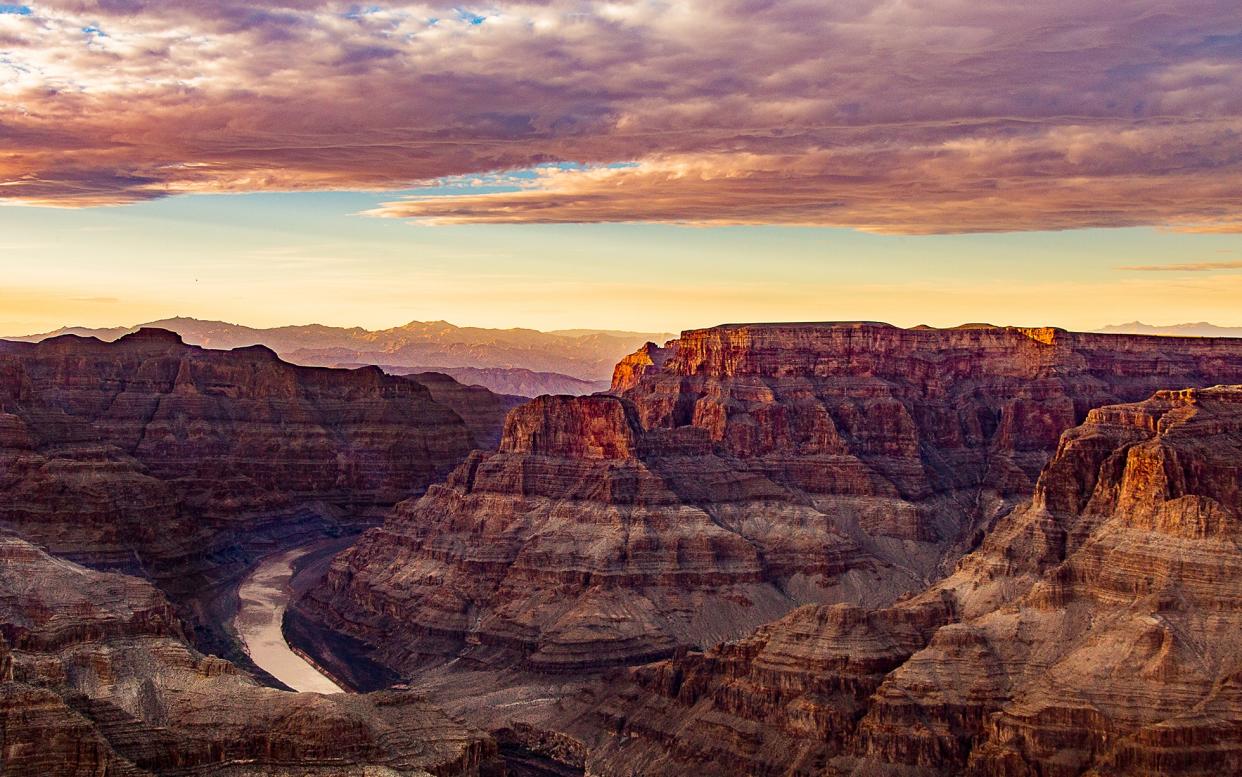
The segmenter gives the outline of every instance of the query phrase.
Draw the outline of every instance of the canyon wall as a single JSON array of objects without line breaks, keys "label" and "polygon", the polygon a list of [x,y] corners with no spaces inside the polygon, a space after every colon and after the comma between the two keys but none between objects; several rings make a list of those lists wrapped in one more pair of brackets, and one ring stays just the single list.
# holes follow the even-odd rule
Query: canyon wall
[{"label": "canyon wall", "polygon": [[[287,365],[262,346],[217,352],[183,344],[177,334],[144,329],[109,343],[69,335],[35,344],[0,342],[0,524],[77,562],[149,576],[168,592],[197,630],[201,647],[224,653],[226,644],[197,599],[214,584],[239,572],[260,552],[376,521],[391,505],[441,478],[477,444],[467,424],[421,384],[371,368],[349,371]],[[486,416],[474,415],[473,426],[492,435]],[[496,408],[491,423],[498,423],[503,408]]]},{"label": "canyon wall", "polygon": [[[1055,330],[984,327],[935,330],[862,323],[725,326],[685,333],[666,347],[649,344],[616,367],[613,396],[544,397],[510,412],[498,451],[473,453],[444,483],[407,502],[335,561],[325,581],[295,608],[303,616],[372,645],[369,656],[410,677],[441,665],[524,671],[544,675],[595,672],[738,638],[804,604],[882,608],[944,576],[1012,507],[1029,498],[1063,431],[1082,421],[1092,407],[1143,398],[1161,386],[1202,386],[1242,380],[1242,341],[1086,335]],[[936,622],[913,619],[908,629],[928,629]]]},{"label": "canyon wall", "polygon": [[486,735],[453,722],[440,711],[410,693],[394,691],[367,695],[292,693],[262,687],[227,661],[202,655],[188,645],[170,603],[150,583],[131,576],[94,571],[51,556],[23,540],[0,534],[0,769],[6,777],[139,777],[143,775],[320,775],[326,777],[367,774],[413,777],[500,774],[495,745]]},{"label": "canyon wall", "polygon": [[742,640],[630,670],[577,696],[547,727],[575,733],[591,775],[671,775],[706,769],[721,775],[779,774],[944,776],[955,775],[1214,775],[1242,771],[1242,385],[1158,392],[1144,402],[1097,408],[1065,435],[1029,501],[1001,520],[949,576],[919,595],[877,611],[844,605],[801,608]]}]

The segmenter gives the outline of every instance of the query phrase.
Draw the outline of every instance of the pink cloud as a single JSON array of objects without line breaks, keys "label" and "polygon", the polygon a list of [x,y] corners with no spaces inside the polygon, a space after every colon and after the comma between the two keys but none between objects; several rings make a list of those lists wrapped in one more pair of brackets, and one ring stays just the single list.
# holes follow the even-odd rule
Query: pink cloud
[{"label": "pink cloud", "polygon": [[1242,219],[1242,23],[1233,4],[1209,0],[1117,2],[1053,0],[1036,4],[950,0],[920,3],[784,1],[583,4],[565,1],[497,3],[475,9],[481,24],[439,3],[385,5],[360,13],[353,4],[288,0],[256,7],[238,2],[48,0],[27,16],[0,14],[0,197],[30,204],[76,206],[119,204],[186,192],[333,189],[399,190],[439,179],[572,161],[599,168],[549,173],[521,191],[393,201],[377,214],[438,222],[639,221],[821,224],[911,233],[1147,224],[1226,231]]}]

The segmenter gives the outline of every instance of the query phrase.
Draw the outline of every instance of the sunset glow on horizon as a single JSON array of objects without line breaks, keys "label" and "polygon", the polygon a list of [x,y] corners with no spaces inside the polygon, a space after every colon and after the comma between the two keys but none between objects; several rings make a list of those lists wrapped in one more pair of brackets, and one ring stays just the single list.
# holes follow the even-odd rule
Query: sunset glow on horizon
[{"label": "sunset glow on horizon", "polygon": [[65,325],[114,326],[185,314],[263,327],[308,322],[377,328],[434,319],[491,327],[593,327],[667,332],[728,321],[862,319],[945,326],[975,321],[1088,329],[1125,321],[1242,323],[1242,16],[1232,2],[873,2],[499,2],[476,6],[400,3],[33,0],[0,6],[0,199],[0,318],[0,335],[26,334]]}]

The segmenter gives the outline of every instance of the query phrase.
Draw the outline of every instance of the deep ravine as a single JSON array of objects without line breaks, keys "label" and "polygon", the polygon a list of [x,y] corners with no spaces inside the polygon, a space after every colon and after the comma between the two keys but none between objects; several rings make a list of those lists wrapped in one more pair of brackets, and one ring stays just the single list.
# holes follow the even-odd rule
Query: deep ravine
[{"label": "deep ravine", "polygon": [[254,663],[292,689],[301,692],[338,693],[345,690],[292,649],[286,642],[282,632],[282,621],[293,591],[290,584],[298,560],[320,549],[321,541],[292,548],[265,558],[243,579],[238,589],[239,607],[233,621],[233,626],[244,649]]}]

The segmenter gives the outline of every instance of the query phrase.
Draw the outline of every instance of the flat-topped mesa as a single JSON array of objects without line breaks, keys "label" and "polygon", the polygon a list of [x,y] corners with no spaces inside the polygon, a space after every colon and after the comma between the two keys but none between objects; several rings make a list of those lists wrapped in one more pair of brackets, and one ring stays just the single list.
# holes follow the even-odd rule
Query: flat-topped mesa
[{"label": "flat-topped mesa", "polygon": [[[1053,372],[1102,372],[1139,376],[1146,368],[1156,367],[1157,377],[1172,377],[1180,366],[1196,364],[1205,359],[1242,356],[1242,339],[1152,336],[1081,333],[1048,327],[1032,328],[977,325],[949,329],[917,328],[905,329],[878,322],[841,322],[837,323],[733,324],[687,331],[661,349],[663,365],[649,370],[683,376],[706,375],[719,378],[743,375],[782,376],[904,376],[923,379],[1008,374],[1032,377]],[[642,365],[642,350],[622,361]],[[1092,362],[1092,355],[1104,356],[1104,362]],[[1149,390],[1169,385],[1168,381]]]},{"label": "flat-topped mesa", "polygon": [[692,426],[705,429],[720,448],[734,457],[784,459],[782,478],[812,493],[834,493],[847,486],[840,480],[788,469],[790,457],[855,456],[907,496],[921,497],[981,479],[1000,494],[1029,494],[1036,475],[1056,446],[1061,432],[1082,421],[1091,408],[1121,401],[1137,401],[1168,385],[1202,386],[1242,381],[1242,340],[1087,334],[1059,330],[975,325],[953,329],[905,328],[867,322],[826,324],[738,324],[688,331],[661,350],[649,345],[624,361],[612,392],[633,401],[646,430]]},{"label": "flat-topped mesa", "polygon": [[908,777],[1045,775],[1209,775],[1242,771],[1242,697],[1238,659],[1242,646],[1242,385],[1158,392],[1140,403],[1099,408],[1066,436],[1040,479],[1040,491],[1071,490],[1074,499],[1035,501],[1004,517],[953,574],[917,596],[885,609],[802,608],[736,642],[632,670],[628,682],[611,682],[576,700],[544,724],[581,738],[589,774],[630,775],[636,763],[652,776],[690,773],[721,763],[720,774],[902,774]]}]

